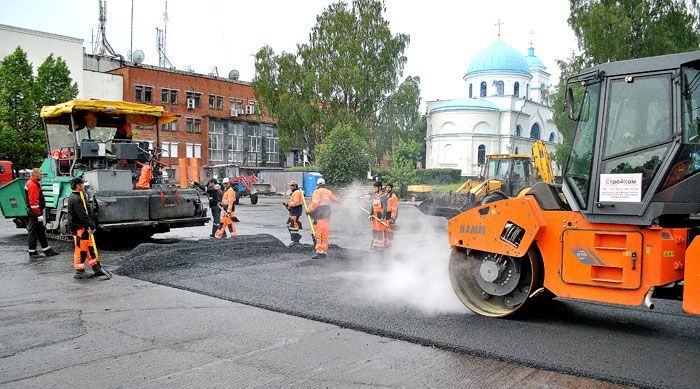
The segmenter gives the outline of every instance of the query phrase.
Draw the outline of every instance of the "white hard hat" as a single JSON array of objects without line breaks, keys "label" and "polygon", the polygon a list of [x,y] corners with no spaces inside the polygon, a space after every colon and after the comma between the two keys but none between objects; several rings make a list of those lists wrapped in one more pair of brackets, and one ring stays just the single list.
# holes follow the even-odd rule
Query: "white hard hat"
[{"label": "white hard hat", "polygon": [[227,184],[225,183],[229,183],[229,178],[227,177],[225,177],[222,182],[222,183]]},{"label": "white hard hat", "polygon": [[325,179],[323,178],[319,178],[317,181],[317,185],[325,185]]}]

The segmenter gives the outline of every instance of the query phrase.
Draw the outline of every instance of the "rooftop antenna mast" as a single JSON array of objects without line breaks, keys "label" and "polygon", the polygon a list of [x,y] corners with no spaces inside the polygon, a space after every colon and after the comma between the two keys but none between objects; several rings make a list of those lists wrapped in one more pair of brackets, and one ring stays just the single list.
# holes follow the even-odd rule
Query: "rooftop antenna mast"
[{"label": "rooftop antenna mast", "polygon": [[157,40],[157,47],[159,62],[159,67],[166,67],[174,69],[174,67],[166,55],[166,43],[167,25],[168,19],[167,4],[167,0],[165,2],[165,11],[163,15],[163,20],[164,24],[162,29],[158,27],[156,28]]},{"label": "rooftop antenna mast", "polygon": [[97,39],[95,45],[97,47],[93,47],[93,54],[100,56],[106,56],[107,53],[113,57],[117,57],[119,56],[113,49],[107,40],[106,35],[106,0],[98,0],[99,4],[99,26],[97,34]]}]

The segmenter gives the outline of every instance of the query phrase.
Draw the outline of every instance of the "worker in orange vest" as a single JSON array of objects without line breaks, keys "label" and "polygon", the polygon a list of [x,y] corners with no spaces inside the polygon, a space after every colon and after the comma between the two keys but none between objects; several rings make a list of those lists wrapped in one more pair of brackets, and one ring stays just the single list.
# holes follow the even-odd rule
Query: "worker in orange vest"
[{"label": "worker in orange vest", "polygon": [[302,227],[300,220],[302,213],[303,191],[298,188],[298,184],[295,180],[288,183],[291,192],[289,201],[287,203],[283,203],[289,212],[289,217],[287,223],[288,228],[292,242],[292,246],[299,243],[301,238],[299,231]]},{"label": "worker in orange vest", "polygon": [[224,188],[224,192],[221,203],[221,216],[220,218],[221,224],[215,235],[216,239],[221,239],[226,234],[226,230],[229,230],[230,237],[237,235],[236,231],[235,222],[237,220],[234,215],[236,195],[228,177],[223,179]]},{"label": "worker in orange vest", "polygon": [[373,250],[379,250],[384,248],[386,243],[386,226],[382,222],[384,221],[387,209],[387,199],[382,190],[382,183],[379,181],[374,181],[374,191],[371,197],[372,201],[371,208],[371,214],[368,219],[372,222],[372,241],[370,249]]},{"label": "worker in orange vest", "polygon": [[394,239],[394,228],[396,224],[396,220],[398,215],[399,198],[393,191],[394,187],[393,183],[388,183],[386,186],[386,212],[384,221],[391,227],[386,229],[385,238],[386,236],[385,246],[388,248],[392,247]]},{"label": "worker in orange vest", "polygon": [[317,188],[313,193],[307,212],[310,215],[314,218],[315,230],[315,252],[311,258],[325,258],[328,252],[331,209],[331,202],[340,203],[340,200],[329,190],[325,188],[325,181],[322,177],[317,180]]},{"label": "worker in orange vest", "polygon": [[143,164],[141,170],[139,178],[136,184],[136,189],[150,189],[150,187],[152,176],[152,170],[149,164]]}]

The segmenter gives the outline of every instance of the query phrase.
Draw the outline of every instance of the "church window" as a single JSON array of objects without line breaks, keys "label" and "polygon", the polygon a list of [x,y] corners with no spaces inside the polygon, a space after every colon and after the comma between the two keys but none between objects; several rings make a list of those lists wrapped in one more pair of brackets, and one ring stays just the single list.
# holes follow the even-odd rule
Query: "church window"
[{"label": "church window", "polygon": [[534,140],[538,140],[541,139],[540,134],[540,127],[538,123],[534,123],[532,127],[530,133],[530,138]]},{"label": "church window", "polygon": [[515,132],[516,137],[522,137],[522,126],[518,124],[517,126],[516,124],[516,134]]},{"label": "church window", "polygon": [[551,134],[550,132],[549,138],[549,142],[553,142],[552,143],[556,142],[556,135],[553,131]]},{"label": "church window", "polygon": [[484,146],[483,144],[478,146],[478,164],[479,166],[484,165],[486,159],[486,155],[485,144]]},{"label": "church window", "polygon": [[480,85],[480,97],[486,97],[487,89],[487,87],[486,82],[482,82]]},{"label": "church window", "polygon": [[504,82],[502,81],[497,81],[496,85],[497,89],[497,95],[499,96],[503,96],[504,94]]},{"label": "church window", "polygon": [[515,97],[519,97],[519,82],[516,81],[514,84],[514,95]]},{"label": "church window", "polygon": [[526,84],[526,94],[525,98],[528,99],[530,98],[530,84],[528,84],[530,83]]},{"label": "church window", "polygon": [[519,154],[519,147],[516,146],[515,149],[515,153],[516,155]]},{"label": "church window", "polygon": [[469,98],[472,98],[473,96],[473,91],[472,84],[469,84]]}]

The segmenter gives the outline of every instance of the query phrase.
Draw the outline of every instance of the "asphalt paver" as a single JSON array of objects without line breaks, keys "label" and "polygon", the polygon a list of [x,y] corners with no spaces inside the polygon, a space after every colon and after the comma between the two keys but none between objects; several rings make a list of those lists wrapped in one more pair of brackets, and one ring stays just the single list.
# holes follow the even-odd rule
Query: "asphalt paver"
[{"label": "asphalt paver", "polygon": [[[367,238],[366,224],[358,226],[345,217],[342,224],[335,223],[331,231],[331,240],[339,242],[326,259],[312,259],[308,256],[311,246],[307,244],[288,249],[277,237],[284,239],[283,228],[269,227],[275,236],[268,234],[244,235],[221,241],[192,239],[161,247],[142,245],[124,257],[119,274],[246,304],[389,337],[543,369],[606,380],[611,382],[647,387],[697,387],[700,381],[700,319],[683,314],[678,302],[656,301],[656,310],[556,299],[531,311],[525,317],[501,320],[485,318],[468,313],[465,308],[431,311],[401,299],[382,299],[381,292],[393,293],[391,287],[376,284],[396,282],[396,278],[372,279],[370,269],[380,269],[384,266],[413,266],[414,257],[422,255],[420,250],[398,250],[394,254],[376,253],[359,249],[348,250],[341,247],[367,247],[359,244],[346,244]],[[396,243],[404,247],[430,240],[422,226],[437,222],[402,204],[404,222]],[[268,226],[272,215],[282,219],[283,214],[274,205],[262,206],[237,211],[242,220],[253,221],[257,217]],[[416,284],[416,290],[403,289],[404,294],[429,294],[430,285]],[[434,263],[435,268],[446,268],[446,255],[444,261]]]}]

